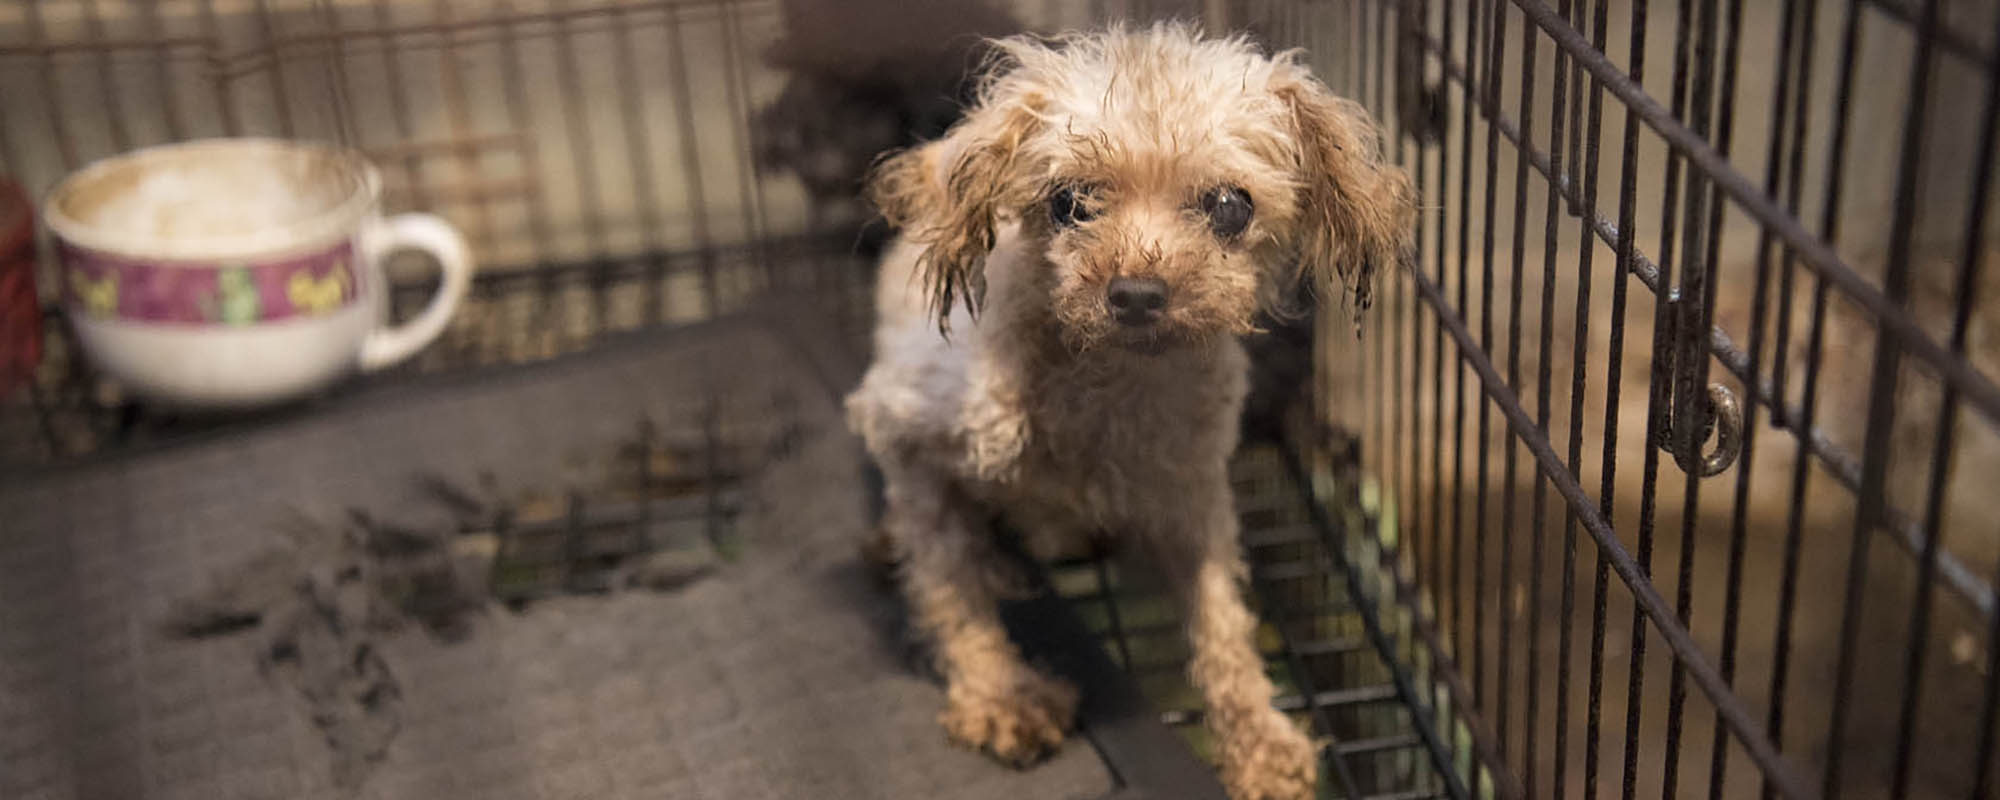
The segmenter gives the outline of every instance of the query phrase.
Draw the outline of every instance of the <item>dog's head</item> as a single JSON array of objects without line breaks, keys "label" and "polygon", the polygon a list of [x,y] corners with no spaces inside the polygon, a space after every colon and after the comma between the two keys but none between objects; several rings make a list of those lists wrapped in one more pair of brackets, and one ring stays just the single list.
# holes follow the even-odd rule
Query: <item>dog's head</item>
[{"label": "dog's head", "polygon": [[1373,270],[1398,263],[1409,244],[1415,209],[1406,173],[1383,161],[1377,129],[1361,106],[1332,95],[1291,53],[1265,57],[1244,39],[1205,39],[1186,25],[1162,25],[1045,40],[1019,37],[998,41],[975,105],[943,139],[891,156],[877,167],[869,189],[874,202],[923,250],[919,269],[941,324],[959,301],[976,311],[984,301],[984,262],[1001,223],[1015,219],[1044,258],[1026,296],[1004,301],[1046,304],[1073,348],[1118,344],[1140,349],[1249,331],[1258,308],[1269,308],[1302,274],[1325,286],[1338,275],[1357,307],[1367,307]]}]

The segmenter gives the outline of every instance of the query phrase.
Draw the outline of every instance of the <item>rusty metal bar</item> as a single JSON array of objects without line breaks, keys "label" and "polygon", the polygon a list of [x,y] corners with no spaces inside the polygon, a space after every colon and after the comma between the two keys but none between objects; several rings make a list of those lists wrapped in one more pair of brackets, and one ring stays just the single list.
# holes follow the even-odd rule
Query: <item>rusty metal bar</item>
[{"label": "rusty metal bar", "polygon": [[644,118],[643,96],[639,88],[638,69],[631,31],[632,21],[630,13],[617,17],[619,24],[614,35],[615,75],[624,126],[623,134],[631,170],[642,248],[655,274],[648,277],[650,284],[644,292],[645,320],[652,325],[662,321],[665,303],[663,286],[667,266],[662,256],[659,232],[661,213],[654,186],[655,176],[651,154],[653,147]]},{"label": "rusty metal bar", "polygon": [[[41,42],[0,44],[0,58],[29,57],[46,57],[82,54],[107,54],[128,51],[143,52],[148,51],[165,52],[183,49],[200,49],[209,54],[205,60],[217,61],[215,39],[203,36],[160,36],[155,37],[115,38],[107,37],[91,41],[69,42]],[[31,14],[38,14],[37,10],[31,9]]]},{"label": "rusty metal bar", "polygon": [[[387,77],[388,89],[386,95],[397,134],[402,139],[407,140],[417,136],[407,88],[409,82],[402,53],[387,35],[380,37],[382,67]],[[433,202],[426,189],[420,160],[408,155],[395,159],[403,170],[410,184],[407,198],[416,208],[429,208]],[[376,0],[372,8],[379,27],[386,27],[392,22],[390,0]],[[330,44],[337,49],[356,39],[343,38]]]},{"label": "rusty metal bar", "polygon": [[[453,34],[447,33],[444,38],[440,79],[447,112],[446,118],[452,138],[461,140],[471,135],[473,124],[464,81],[463,67],[458,58],[458,48]],[[471,238],[477,242],[491,241],[494,228],[489,194],[475,194]],[[479,154],[470,148],[456,148],[452,154],[462,181],[475,182],[481,172]],[[434,14],[442,21],[450,21],[451,4],[445,0],[433,0]]]},{"label": "rusty metal bar", "polygon": [[[734,5],[724,4],[723,9],[723,57],[725,64],[725,92],[731,111],[731,124],[734,135],[732,154],[737,161],[737,179],[744,207],[745,235],[751,237],[765,271],[766,289],[776,285],[772,276],[775,268],[770,249],[764,243],[768,237],[768,220],[761,182],[754,173],[754,155],[750,145],[750,112],[745,64],[747,48],[744,44],[740,16]],[[719,310],[712,305],[709,312],[712,316]]]},{"label": "rusty metal bar", "polygon": [[539,194],[541,187],[540,181],[533,178],[520,179],[470,180],[465,182],[440,185],[432,184],[421,187],[406,185],[384,186],[384,197],[393,201],[415,201],[420,191],[423,202],[435,205],[455,205],[484,204]]},{"label": "rusty metal bar", "polygon": [[1460,356],[1479,374],[1481,387],[1505,413],[1515,436],[1519,436],[1594,541],[1620,579],[1628,586],[1635,605],[1678,658],[1686,663],[1689,675],[1712,702],[1725,724],[1784,797],[1805,799],[1814,796],[1802,778],[1766,736],[1745,707],[1701,651],[1691,634],[1679,624],[1669,603],[1653,586],[1595,503],[1564,466],[1548,440],[1503,381],[1486,354],[1478,349],[1472,335],[1436,284],[1420,273],[1411,273],[1428,304],[1459,347]]},{"label": "rusty metal bar", "polygon": [[[36,61],[36,71],[43,88],[43,105],[44,117],[51,127],[57,148],[66,170],[75,168],[78,164],[78,155],[59,100],[60,88],[55,79],[53,57],[45,53]],[[48,34],[40,3],[27,3],[28,28],[33,42],[37,44],[47,44]]]},{"label": "rusty metal bar", "polygon": [[[525,182],[538,187],[543,177],[540,143],[533,133],[534,125],[521,63],[522,55],[515,26],[511,22],[498,26],[497,46],[500,50],[500,80],[504,87],[503,98],[511,131],[484,139],[475,136],[471,142],[488,142],[497,147],[506,141],[516,150]],[[547,203],[540,190],[528,193],[528,224],[532,247],[532,258],[538,261],[548,259],[553,248]],[[548,307],[555,304],[545,304],[541,314],[555,313]],[[510,6],[503,3],[500,7],[503,17]]]},{"label": "rusty metal bar", "polygon": [[[359,142],[359,131],[355,129],[352,99],[353,89],[348,71],[343,47],[336,46],[327,58],[335,115],[336,137],[343,143],[351,145]],[[323,24],[329,28],[338,28],[339,22],[331,0],[318,0],[315,4],[319,9]]]},{"label": "rusty metal bar", "polygon": [[530,146],[531,136],[524,130],[492,133],[469,133],[438,139],[408,140],[360,148],[372,158],[385,160],[394,159],[457,156],[464,153],[498,149],[519,150]]},{"label": "rusty metal bar", "polygon": [[221,60],[218,54],[221,34],[221,24],[215,9],[215,0],[201,0],[200,20],[204,35],[203,42],[209,47],[208,60],[211,67],[211,89],[221,115],[224,131],[230,135],[239,134],[242,128],[241,121],[233,102],[229,83],[222,75]]},{"label": "rusty metal bar", "polygon": [[[1723,329],[1712,327],[1708,335],[1708,351],[1733,375],[1743,382],[1752,400],[1772,407],[1773,423],[1797,435],[1801,446],[1825,467],[1828,475],[1851,492],[1860,485],[1861,461],[1831,439],[1795,406],[1784,403],[1773,378],[1751,373],[1748,356]],[[1993,615],[2000,607],[1992,585],[1967,568],[1949,552],[1939,552],[1940,574],[1970,606],[1983,615]],[[1576,197],[1570,176],[1550,170],[1547,153],[1521,138],[1518,127],[1506,114],[1496,113],[1500,132],[1521,149],[1521,155],[1541,174],[1560,183],[1568,197]],[[1878,522],[1909,552],[1919,552],[1923,538],[1914,519],[1898,508],[1885,507]],[[1659,265],[1635,249],[1625,269],[1658,297],[1662,294]],[[1586,210],[1584,218],[1599,239],[1616,249],[1619,245],[1622,230],[1616,222]],[[1464,84],[1471,80],[1461,63],[1445,60],[1446,78]],[[1426,46],[1440,53],[1438,41],[1425,36]],[[1484,109],[1483,99],[1469,101]]]},{"label": "rusty metal bar", "polygon": [[[296,128],[285,77],[283,60],[274,57],[270,65],[269,74],[272,98],[277,111],[280,132],[287,138],[296,136]],[[256,0],[257,15],[264,38],[268,43],[278,41],[279,35],[270,5],[270,0]]]},{"label": "rusty metal bar", "polygon": [[1591,47],[1585,38],[1538,0],[1510,0],[1637,113],[1642,120],[1734,200],[1742,210],[1770,228],[1801,256],[1801,261],[1861,306],[1911,355],[1922,361],[1933,374],[1959,391],[1989,421],[2000,422],[2000,388],[1963,359],[1956,358],[1925,332],[1909,311],[1900,306],[1848,266],[1830,244],[1806,230],[1802,223],[1733,168],[1722,154],[1697,133],[1689,129],[1635,83],[1624,76],[1605,55]]},{"label": "rusty metal bar", "polygon": [[[162,104],[165,115],[169,137],[174,140],[180,140],[188,137],[185,113],[181,107],[178,92],[174,91],[169,78],[172,71],[172,48],[162,45],[153,49],[153,68],[149,71],[153,92]],[[144,19],[151,36],[165,38],[164,21],[160,14],[158,2],[144,4]]]},{"label": "rusty metal bar", "polygon": [[686,52],[686,45],[677,11],[669,10],[667,14],[667,44],[671,58],[669,82],[673,89],[680,161],[686,198],[690,211],[695,247],[700,256],[699,266],[706,313],[711,317],[718,311],[719,301],[718,277],[716,269],[699,144],[693,118],[692,82]]},{"label": "rusty metal bar", "polygon": [[[572,34],[606,32],[617,28],[616,16],[656,10],[700,11],[723,15],[746,6],[770,5],[775,9],[775,0],[693,0],[686,2],[655,0],[650,1],[560,8],[552,11],[515,13],[508,11],[455,21],[353,27],[335,31],[313,32],[274,38],[264,44],[221,56],[216,61],[225,77],[236,78],[276,60],[282,52],[315,46],[328,46],[339,40],[372,40],[402,51],[443,47],[445,35],[460,35],[457,45],[486,44],[492,40],[464,35],[532,25],[547,25],[555,29],[550,35]],[[592,22],[602,27],[583,27],[577,22]],[[504,34],[492,33],[495,40]],[[416,41],[395,41],[412,38]]]}]

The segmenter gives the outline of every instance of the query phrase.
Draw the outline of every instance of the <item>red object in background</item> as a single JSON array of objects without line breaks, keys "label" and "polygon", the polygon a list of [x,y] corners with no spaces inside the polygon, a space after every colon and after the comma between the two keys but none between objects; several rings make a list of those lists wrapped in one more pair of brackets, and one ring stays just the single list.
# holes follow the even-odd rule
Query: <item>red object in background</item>
[{"label": "red object in background", "polygon": [[6,395],[29,379],[41,356],[42,316],[34,279],[35,261],[32,203],[19,185],[0,177],[0,396]]}]

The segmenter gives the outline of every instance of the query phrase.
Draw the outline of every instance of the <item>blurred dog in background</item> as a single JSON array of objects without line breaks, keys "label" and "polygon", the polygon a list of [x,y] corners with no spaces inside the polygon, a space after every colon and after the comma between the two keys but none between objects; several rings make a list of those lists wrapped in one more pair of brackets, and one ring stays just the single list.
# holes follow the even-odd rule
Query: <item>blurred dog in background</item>
[{"label": "blurred dog in background", "polygon": [[[764,56],[766,63],[786,76],[785,87],[771,103],[756,112],[752,126],[754,156],[760,172],[794,175],[807,193],[810,230],[825,231],[866,222],[869,214],[860,200],[862,182],[880,155],[939,137],[960,118],[975,86],[970,77],[984,50],[984,39],[1019,34],[1023,27],[1008,12],[990,0],[937,0],[904,4],[889,0],[782,0],[786,31]],[[864,233],[863,253],[872,260],[888,237],[878,224]]]}]

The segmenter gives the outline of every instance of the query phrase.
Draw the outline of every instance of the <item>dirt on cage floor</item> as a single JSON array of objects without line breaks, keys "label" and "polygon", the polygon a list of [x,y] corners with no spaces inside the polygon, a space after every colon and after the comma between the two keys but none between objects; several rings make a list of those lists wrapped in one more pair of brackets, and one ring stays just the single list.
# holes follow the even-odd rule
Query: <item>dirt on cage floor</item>
[{"label": "dirt on cage floor", "polygon": [[[308,417],[12,482],[0,496],[0,575],[0,797],[308,797],[1104,797],[1115,785],[1102,760],[1081,741],[1038,769],[1017,773],[947,745],[934,724],[938,687],[911,663],[892,595],[860,561],[854,547],[867,517],[856,449],[841,427],[833,395],[785,339],[758,327],[716,322],[662,338],[614,342],[584,357],[499,373],[369,389]],[[534,582],[535,573],[503,570],[513,539],[478,529],[634,507],[607,476],[631,458],[643,422],[660,442],[710,428],[745,454],[738,508],[720,509],[728,530],[716,538],[710,515],[678,513],[674,497],[652,499],[654,553],[681,553],[660,581]],[[598,558],[556,563],[646,567],[646,559],[586,537]],[[478,594],[504,577],[543,589],[501,604]]]}]

